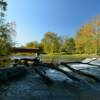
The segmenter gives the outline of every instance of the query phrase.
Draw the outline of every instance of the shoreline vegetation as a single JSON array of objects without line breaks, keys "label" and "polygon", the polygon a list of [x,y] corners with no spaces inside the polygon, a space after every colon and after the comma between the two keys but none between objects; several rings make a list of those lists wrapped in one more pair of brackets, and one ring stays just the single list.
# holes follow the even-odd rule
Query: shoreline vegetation
[{"label": "shoreline vegetation", "polygon": [[[55,53],[51,54],[53,53],[50,54],[40,54],[40,59],[43,61],[50,61],[48,62],[53,61],[57,60],[56,61],[58,60],[58,62],[61,58],[61,60],[72,61],[77,61],[82,60],[88,57],[95,57],[94,53],[92,56],[92,54],[88,55],[90,54],[67,54]],[[18,57],[33,57],[33,58],[37,56],[34,54],[23,54],[25,53],[21,54],[19,53],[17,54],[13,54],[12,57],[15,57],[13,56]]]},{"label": "shoreline vegetation", "polygon": [[56,63],[62,61],[67,61],[65,62],[70,61],[79,61],[84,59],[88,57],[90,57],[90,55],[86,54],[77,54],[69,55],[65,54],[67,55],[63,54],[65,55],[59,54],[46,54],[48,55],[43,55],[42,54],[41,59],[46,62],[51,62],[55,63],[56,61]]},{"label": "shoreline vegetation", "polygon": [[[63,53],[65,54],[59,53],[51,53],[49,54],[40,54],[40,60],[44,61],[47,62],[45,61],[50,62],[54,62],[52,63],[59,61],[57,62],[62,61],[78,61],[82,60],[86,58],[93,58],[97,57],[95,58],[100,57],[99,55],[93,54],[67,54]],[[12,54],[12,57],[31,57],[35,58],[36,56],[36,54],[35,53],[31,54],[30,52],[30,54],[28,53],[24,54],[26,53],[20,54],[22,53],[18,53],[16,54]]]},{"label": "shoreline vegetation", "polygon": [[[40,54],[40,60],[45,61],[43,62],[48,62],[57,63],[58,62],[59,64],[59,61],[67,61],[65,62],[70,61],[80,61],[86,58],[97,57],[97,56],[93,54],[94,55],[84,54],[70,54],[72,55],[58,53],[54,53],[52,54]],[[18,58],[23,57],[31,57],[35,58],[37,56],[34,54],[16,54],[14,55],[13,53],[12,57],[20,57]]]}]

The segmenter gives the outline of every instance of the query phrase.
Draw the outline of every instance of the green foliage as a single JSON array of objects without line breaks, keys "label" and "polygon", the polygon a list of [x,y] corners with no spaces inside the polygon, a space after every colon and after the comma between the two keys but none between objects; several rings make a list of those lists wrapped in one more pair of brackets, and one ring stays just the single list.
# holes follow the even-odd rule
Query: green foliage
[{"label": "green foliage", "polygon": [[75,37],[73,39],[72,37],[70,38],[64,37],[63,39],[60,35],[60,38],[56,33],[52,32],[46,32],[41,42],[39,43],[35,42],[31,42],[26,44],[26,47],[31,48],[39,48],[43,49],[45,53],[50,54],[60,53],[67,54],[76,54],[74,53],[81,54],[100,54],[100,16],[95,17],[92,21],[91,21],[82,26],[78,32],[77,32]]},{"label": "green foliage", "polygon": [[78,33],[77,31],[76,38],[76,44],[77,52],[80,53],[95,54],[96,54],[100,53],[99,51],[100,47],[100,17],[97,17],[91,21],[83,26],[79,31]]},{"label": "green foliage", "polygon": [[[6,10],[7,4],[8,3],[2,0],[0,0],[0,19],[0,23],[2,20],[1,19],[3,19],[4,15],[5,16],[4,10],[5,12]],[[2,18],[1,18],[1,17],[2,17]]]},{"label": "green foliage", "polygon": [[4,1],[2,0],[0,2],[0,9],[1,7],[0,12],[0,55],[1,61],[0,66],[7,64],[5,63],[10,61],[8,61],[8,60],[11,53],[11,49],[14,43],[12,41],[12,34],[15,33],[15,29],[14,26],[15,28],[15,23],[6,23],[6,22],[4,18],[5,13],[7,4],[6,2],[2,2]]},{"label": "green foliage", "polygon": [[25,47],[30,48],[38,48],[39,47],[39,43],[35,41],[34,41],[27,43],[25,46]]},{"label": "green foliage", "polygon": [[69,61],[67,62],[76,61],[80,61],[86,58],[87,57],[89,57],[89,55],[83,54],[79,54],[67,55],[68,54],[63,55],[59,53],[57,54],[47,54],[49,55],[45,54],[47,55],[42,55],[41,59],[42,57],[42,61],[46,62],[50,62],[57,63],[65,61],[65,62]]},{"label": "green foliage", "polygon": [[49,32],[45,33],[44,39],[43,37],[41,44],[43,45],[44,52],[45,51],[47,53],[52,53],[59,52],[59,38],[56,33],[50,32]]},{"label": "green foliage", "polygon": [[75,52],[75,40],[72,38],[66,38],[64,44],[64,48],[66,53],[69,54],[74,54]]}]

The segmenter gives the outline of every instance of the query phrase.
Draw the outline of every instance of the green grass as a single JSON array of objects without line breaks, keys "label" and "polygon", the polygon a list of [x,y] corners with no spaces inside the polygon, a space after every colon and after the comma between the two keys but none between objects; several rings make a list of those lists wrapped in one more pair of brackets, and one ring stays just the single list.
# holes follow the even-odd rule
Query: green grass
[{"label": "green grass", "polygon": [[67,61],[65,62],[70,61],[79,61],[86,58],[87,57],[89,57],[89,55],[84,54],[80,54],[68,55],[54,54],[49,54],[47,55],[42,55],[42,60],[46,62],[56,62]]}]

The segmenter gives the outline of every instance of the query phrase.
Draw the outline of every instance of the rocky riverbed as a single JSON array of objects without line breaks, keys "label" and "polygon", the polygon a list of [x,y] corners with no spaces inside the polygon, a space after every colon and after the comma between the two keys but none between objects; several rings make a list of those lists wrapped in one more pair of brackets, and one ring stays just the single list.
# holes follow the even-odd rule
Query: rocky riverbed
[{"label": "rocky riverbed", "polygon": [[[27,70],[27,74],[23,75],[23,77],[19,78],[12,80],[14,79],[8,80],[10,81],[0,83],[0,100],[100,100],[100,83],[98,82],[85,80],[84,77],[81,81],[77,81],[69,80],[69,79],[66,75],[66,78],[60,80],[60,79],[55,78],[52,83],[46,83],[42,77],[34,71],[32,67],[26,67],[25,69]],[[53,70],[52,69],[51,74],[49,72],[50,77],[53,78],[54,73],[56,74]],[[59,73],[56,73],[59,74],[58,77],[58,78],[62,78],[61,76],[59,77],[60,74]],[[96,67],[96,70],[94,71],[97,71],[97,67]],[[92,67],[92,70],[94,70],[95,68],[93,69]],[[66,81],[63,80],[67,79],[66,80]],[[99,69],[99,66],[98,68]]]}]

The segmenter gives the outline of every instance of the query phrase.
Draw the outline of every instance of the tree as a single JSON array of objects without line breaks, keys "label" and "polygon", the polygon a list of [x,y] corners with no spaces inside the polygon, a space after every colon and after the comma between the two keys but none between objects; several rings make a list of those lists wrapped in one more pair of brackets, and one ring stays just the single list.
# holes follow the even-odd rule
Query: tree
[{"label": "tree", "polygon": [[[6,55],[11,54],[10,53],[11,48],[14,44],[12,41],[12,40],[11,36],[13,32],[15,32],[12,27],[13,22],[11,25],[11,23],[9,24],[9,23],[2,25],[0,27],[0,48],[1,46],[0,51],[1,54]],[[1,53],[1,52],[2,52],[3,53]],[[7,53],[8,54],[6,54],[6,53]]]},{"label": "tree", "polygon": [[97,55],[100,54],[100,16],[96,16],[92,21],[91,23],[93,27],[94,36],[96,44],[96,53]]},{"label": "tree", "polygon": [[12,41],[12,34],[16,32],[15,29],[15,23],[11,22],[13,23],[7,23],[4,17],[5,17],[4,14],[5,16],[6,6],[7,8],[7,3],[2,0],[0,0],[0,56],[3,56],[0,58],[5,57],[6,57],[6,58],[10,56],[11,52],[11,49],[14,43]]},{"label": "tree", "polygon": [[[95,52],[95,49],[93,50],[94,49],[90,49],[94,47],[95,48],[95,46],[92,47],[92,44],[91,44],[94,40],[92,34],[93,34],[92,29],[92,27],[90,23],[86,24],[79,30],[79,31],[76,36],[76,43],[77,51],[80,53],[91,53]],[[90,46],[89,47],[89,45],[90,45]]]},{"label": "tree", "polygon": [[39,45],[36,41],[34,41],[27,43],[25,46],[25,47],[30,48],[38,48],[38,44]]},{"label": "tree", "polygon": [[45,33],[44,37],[41,42],[41,43],[43,46],[45,52],[48,53],[52,53],[59,52],[59,38],[56,33],[52,32],[48,32],[46,33]]},{"label": "tree", "polygon": [[4,15],[5,17],[6,6],[7,8],[7,2],[6,2],[2,0],[0,0],[0,22],[4,21],[3,20]]},{"label": "tree", "polygon": [[99,16],[93,19],[93,20],[86,24],[77,32],[76,37],[76,47],[78,52],[81,53],[93,54],[94,53],[100,52],[99,50],[100,48],[100,17]]},{"label": "tree", "polygon": [[35,48],[35,46],[33,42],[30,42],[26,44],[25,47],[30,48]]},{"label": "tree", "polygon": [[76,49],[75,45],[75,41],[74,38],[66,38],[64,43],[64,47],[65,51],[67,54],[71,54],[75,53],[75,47]]}]

